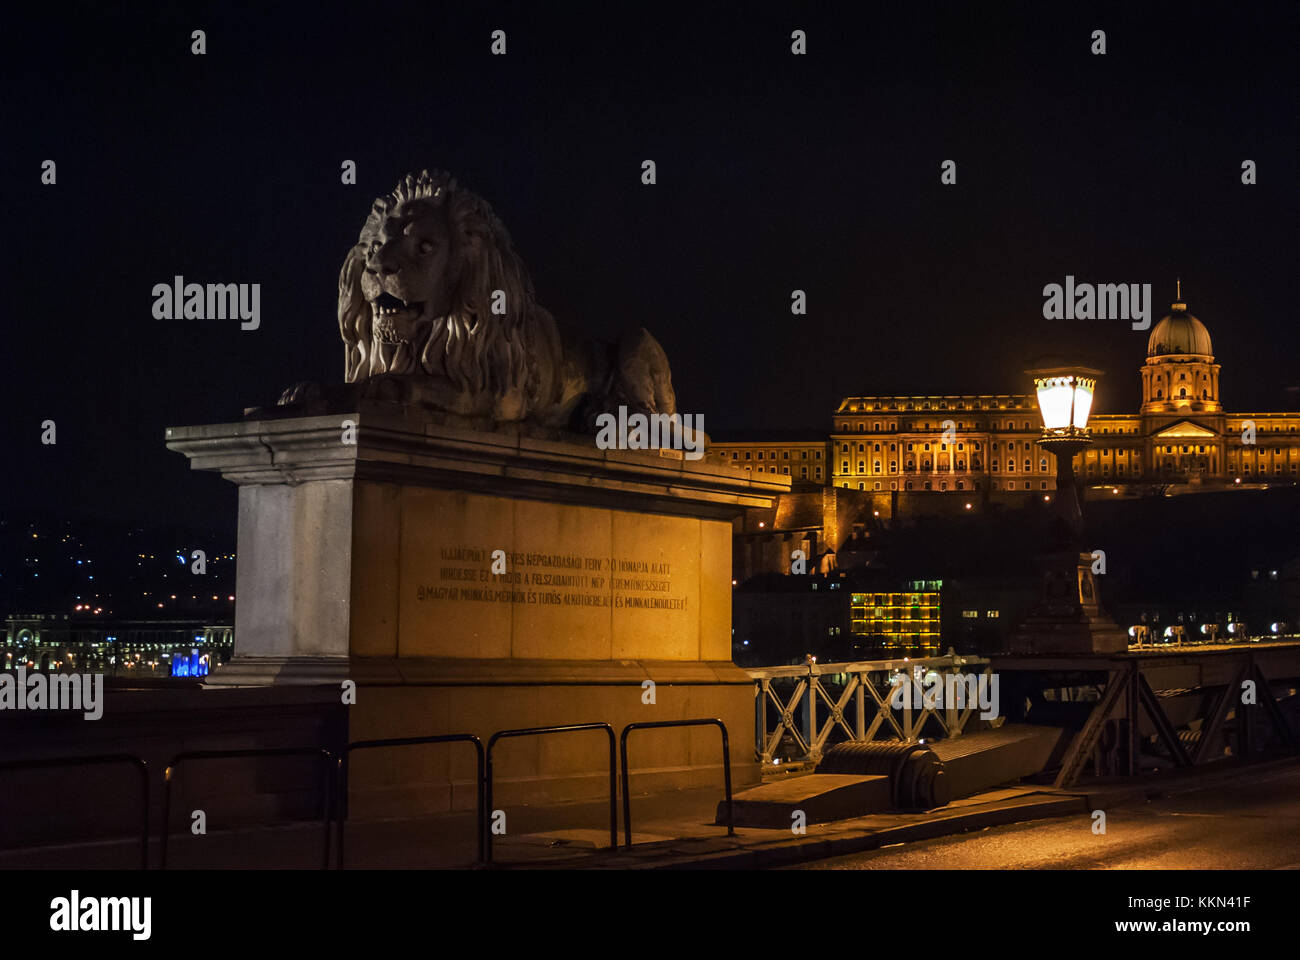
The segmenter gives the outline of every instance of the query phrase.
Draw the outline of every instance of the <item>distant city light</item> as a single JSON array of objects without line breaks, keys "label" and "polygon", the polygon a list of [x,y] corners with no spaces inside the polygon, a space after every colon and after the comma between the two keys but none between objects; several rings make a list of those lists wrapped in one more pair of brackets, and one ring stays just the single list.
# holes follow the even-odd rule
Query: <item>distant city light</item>
[{"label": "distant city light", "polygon": [[208,656],[199,654],[198,650],[192,650],[189,655],[179,654],[171,658],[171,677],[190,677],[207,676],[209,672]]}]

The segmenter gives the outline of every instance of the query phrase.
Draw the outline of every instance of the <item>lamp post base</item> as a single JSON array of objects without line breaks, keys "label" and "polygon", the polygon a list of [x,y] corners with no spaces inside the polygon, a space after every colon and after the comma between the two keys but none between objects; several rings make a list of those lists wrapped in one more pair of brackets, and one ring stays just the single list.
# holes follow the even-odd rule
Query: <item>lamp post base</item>
[{"label": "lamp post base", "polygon": [[1033,613],[1020,624],[1011,638],[1011,652],[1040,653],[1113,653],[1127,651],[1128,637],[1125,631],[1105,614],[1098,604],[1096,584],[1092,570],[1092,554],[1063,551],[1048,556],[1045,564],[1043,597]]},{"label": "lamp post base", "polygon": [[1055,654],[1098,653],[1112,654],[1127,651],[1128,637],[1124,630],[1108,618],[1073,622],[1043,618],[1030,617],[1023,622],[1012,637],[1011,653],[1050,653]]}]

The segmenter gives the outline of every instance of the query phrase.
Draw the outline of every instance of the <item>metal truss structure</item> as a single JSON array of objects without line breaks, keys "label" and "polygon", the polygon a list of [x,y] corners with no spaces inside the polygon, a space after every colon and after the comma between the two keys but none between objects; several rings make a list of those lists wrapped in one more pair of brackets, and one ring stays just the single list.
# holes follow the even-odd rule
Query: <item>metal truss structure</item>
[{"label": "metal truss structure", "polygon": [[[1230,755],[1244,759],[1268,746],[1300,751],[1300,737],[1274,694],[1274,687],[1294,698],[1300,674],[1300,645],[1292,643],[1251,644],[1158,650],[1136,650],[1114,655],[1037,655],[994,657],[995,667],[1007,681],[1009,703],[1025,702],[1024,717],[1033,723],[1034,703],[1045,691],[1094,686],[1100,690],[1085,719],[1065,748],[1054,783],[1058,789],[1073,786],[1092,762],[1093,773],[1132,776],[1139,774],[1145,730],[1149,752],[1165,758],[1176,767],[1191,767]],[[1171,718],[1169,704],[1195,705]]]},{"label": "metal truss structure", "polygon": [[[968,684],[953,681],[973,677],[986,686],[993,673],[989,659],[957,656],[951,650],[943,657],[820,664],[812,660],[802,665],[747,670],[755,682],[755,730],[758,759],[766,766],[777,762],[777,750],[788,735],[800,754],[788,760],[818,762],[834,732],[842,732],[848,740],[871,741],[881,734],[904,741],[918,741],[929,723],[938,737],[959,737],[980,705],[968,695]],[[775,711],[775,724],[768,723]]]}]

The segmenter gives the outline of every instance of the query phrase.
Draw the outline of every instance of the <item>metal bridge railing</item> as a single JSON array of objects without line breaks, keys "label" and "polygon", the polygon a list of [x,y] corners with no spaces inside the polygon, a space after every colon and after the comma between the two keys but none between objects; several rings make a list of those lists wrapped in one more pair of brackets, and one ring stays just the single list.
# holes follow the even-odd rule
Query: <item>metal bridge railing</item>
[{"label": "metal bridge railing", "polygon": [[[959,737],[979,704],[967,701],[963,706],[943,697],[940,705],[927,706],[918,686],[928,674],[993,674],[988,658],[958,656],[951,650],[942,657],[798,665],[750,669],[746,671],[755,681],[755,732],[758,759],[764,764],[772,764],[782,740],[789,734],[804,756],[792,758],[818,762],[833,731],[840,730],[852,741],[870,741],[880,735],[915,742],[932,719],[947,738]],[[890,701],[896,687],[907,682],[914,684],[913,695],[896,708]],[[774,713],[777,722],[770,727],[768,718]]]}]

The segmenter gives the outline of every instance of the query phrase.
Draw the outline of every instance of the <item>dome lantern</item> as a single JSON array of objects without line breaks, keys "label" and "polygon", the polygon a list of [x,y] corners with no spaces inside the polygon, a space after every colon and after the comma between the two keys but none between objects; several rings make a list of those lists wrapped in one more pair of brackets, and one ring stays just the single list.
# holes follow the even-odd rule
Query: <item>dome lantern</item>
[{"label": "dome lantern", "polygon": [[1187,310],[1187,305],[1181,297],[1181,282],[1178,281],[1177,298],[1171,305],[1171,313],[1156,324],[1149,337],[1147,353],[1148,358],[1184,355],[1212,357],[1213,353],[1211,338],[1205,325]]}]

